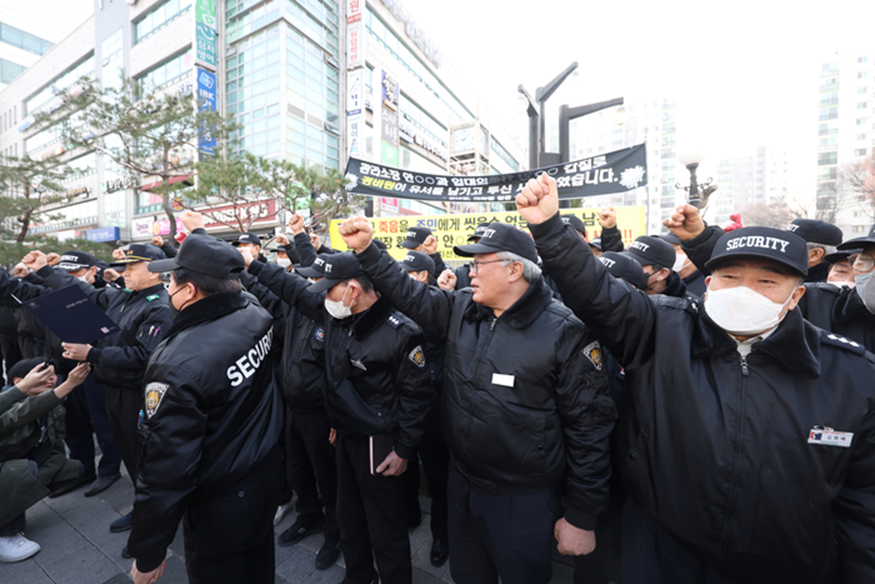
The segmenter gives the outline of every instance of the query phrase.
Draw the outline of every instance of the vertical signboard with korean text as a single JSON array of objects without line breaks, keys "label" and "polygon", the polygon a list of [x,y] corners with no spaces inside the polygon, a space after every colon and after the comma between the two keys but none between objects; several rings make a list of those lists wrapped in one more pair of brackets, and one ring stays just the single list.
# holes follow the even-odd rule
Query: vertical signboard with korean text
[{"label": "vertical signboard with korean text", "polygon": [[400,92],[398,83],[383,69],[381,84],[381,163],[395,167],[399,166],[398,150],[399,144],[399,100]]},{"label": "vertical signboard with korean text", "polygon": [[[216,74],[205,69],[196,68],[197,82],[197,94],[198,106],[200,111],[216,111]],[[216,139],[212,134],[209,128],[201,127],[199,131],[198,142],[198,150],[202,153],[211,155],[215,155]]]},{"label": "vertical signboard with korean text", "polygon": [[363,138],[364,112],[363,78],[361,69],[350,71],[347,78],[347,138],[349,155],[354,156],[360,156],[363,150],[362,143]]},{"label": "vertical signboard with korean text", "polygon": [[196,50],[196,63],[200,66],[215,71],[217,66],[217,33],[216,0],[195,0],[195,28]]},{"label": "vertical signboard with korean text", "polygon": [[364,66],[364,24],[362,16],[365,6],[365,0],[346,0],[347,30],[347,69],[351,70]]}]

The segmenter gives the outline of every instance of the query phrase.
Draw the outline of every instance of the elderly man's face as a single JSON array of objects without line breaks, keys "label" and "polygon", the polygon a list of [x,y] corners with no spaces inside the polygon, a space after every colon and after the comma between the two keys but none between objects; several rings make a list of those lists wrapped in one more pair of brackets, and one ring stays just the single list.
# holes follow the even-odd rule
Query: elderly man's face
[{"label": "elderly man's face", "polygon": [[799,277],[791,272],[780,264],[772,261],[749,258],[733,258],[718,266],[706,280],[709,290],[717,290],[741,286],[745,286],[779,304],[787,303],[781,314],[782,319],[788,310],[794,309],[806,289],[798,284]]},{"label": "elderly man's face", "polygon": [[509,267],[512,261],[499,259],[496,253],[476,254],[471,265],[471,285],[474,290],[472,299],[476,302],[488,307],[494,306],[496,300],[507,288],[511,282],[511,275]]}]

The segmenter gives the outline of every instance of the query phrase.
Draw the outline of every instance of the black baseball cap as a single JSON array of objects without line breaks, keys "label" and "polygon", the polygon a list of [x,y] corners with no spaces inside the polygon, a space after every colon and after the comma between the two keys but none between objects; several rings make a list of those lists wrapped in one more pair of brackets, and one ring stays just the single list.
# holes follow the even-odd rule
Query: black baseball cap
[{"label": "black baseball cap", "polygon": [[660,268],[670,268],[674,265],[676,257],[676,252],[670,243],[658,237],[648,236],[640,236],[626,248],[626,252],[632,255],[642,266],[649,265],[654,265]]},{"label": "black baseball cap", "polygon": [[329,256],[329,254],[319,254],[312,264],[309,266],[304,266],[301,264],[295,265],[295,271],[300,275],[307,278],[322,278],[324,275],[324,269],[326,260]]},{"label": "black baseball cap", "polygon": [[360,262],[352,252],[343,252],[345,253],[333,254],[326,256],[324,264],[324,271],[322,279],[315,283],[311,284],[309,288],[310,292],[316,293],[328,290],[337,284],[351,278],[355,278],[363,275]]},{"label": "black baseball cap", "polygon": [[428,272],[428,274],[434,276],[435,274],[435,264],[431,257],[424,253],[410,250],[405,257],[400,263],[401,267],[408,272],[414,271],[419,272],[424,270]]},{"label": "black baseball cap", "polygon": [[414,248],[424,243],[427,238],[432,235],[431,230],[425,227],[413,226],[408,229],[405,240],[400,243],[400,246],[407,248]]},{"label": "black baseball cap", "polygon": [[824,258],[825,261],[830,264],[848,260],[850,256],[859,253],[864,250],[857,248],[859,249],[850,249],[838,251],[825,255]]},{"label": "black baseball cap", "polygon": [[600,252],[602,249],[602,242],[601,237],[597,237],[595,238],[589,242],[590,247],[598,249]]},{"label": "black baseball cap", "polygon": [[220,279],[238,279],[245,268],[243,256],[228,243],[207,235],[194,234],[189,236],[185,239],[176,256],[172,258],[152,261],[148,263],[147,267],[150,272],[159,273],[171,271],[180,267],[205,275]]},{"label": "black baseball cap", "polygon": [[236,247],[242,244],[250,244],[261,245],[261,240],[259,236],[254,233],[250,232],[241,233],[235,241],[231,242],[232,245]]},{"label": "black baseball cap", "polygon": [[490,223],[481,223],[477,225],[475,230],[472,234],[468,236],[467,241],[472,242],[478,240],[482,237],[484,232],[488,227]]},{"label": "black baseball cap", "polygon": [[509,224],[495,222],[488,225],[478,243],[468,244],[454,247],[455,253],[460,256],[471,257],[477,254],[485,254],[503,251],[511,252],[537,263],[538,259],[534,242],[528,234]]},{"label": "black baseball cap", "polygon": [[644,274],[643,268],[639,262],[627,252],[613,252],[609,251],[604,253],[598,258],[605,266],[611,275],[615,277],[623,280],[639,289],[644,289],[647,284],[647,279]]},{"label": "black baseball cap", "polygon": [[575,215],[569,214],[564,214],[559,216],[564,223],[570,225],[576,229],[580,233],[586,238],[587,233],[585,225],[581,218]]},{"label": "black baseball cap", "polygon": [[72,250],[63,252],[60,263],[55,267],[70,272],[78,271],[83,268],[89,268],[97,264],[97,259],[92,255],[84,251]]},{"label": "black baseball cap", "polygon": [[852,239],[844,242],[837,246],[837,249],[842,250],[861,248],[867,246],[875,246],[875,224],[870,229],[869,233],[864,237]]},{"label": "black baseball cap", "polygon": [[111,267],[123,267],[127,264],[139,262],[150,262],[156,260],[166,259],[166,256],[160,248],[151,244],[147,244],[131,243],[125,251],[125,257],[117,260],[110,264]]},{"label": "black baseball cap", "polygon": [[740,228],[723,235],[718,241],[712,253],[711,259],[705,264],[707,268],[712,269],[725,260],[738,257],[750,257],[771,260],[781,264],[803,276],[808,276],[808,250],[805,240],[791,232],[772,228],[758,226]]},{"label": "black baseball cap", "polygon": [[786,230],[799,236],[807,242],[819,243],[832,246],[836,246],[842,243],[843,234],[840,228],[833,224],[821,220],[797,218],[793,220]]}]

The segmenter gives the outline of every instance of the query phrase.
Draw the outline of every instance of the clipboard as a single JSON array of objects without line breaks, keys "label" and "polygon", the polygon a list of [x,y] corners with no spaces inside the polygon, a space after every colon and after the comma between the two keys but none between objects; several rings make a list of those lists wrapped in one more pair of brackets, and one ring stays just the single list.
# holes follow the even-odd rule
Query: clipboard
[{"label": "clipboard", "polygon": [[24,307],[64,342],[88,344],[95,342],[119,331],[119,327],[94,301],[90,299],[78,284],[74,284],[22,303]]}]

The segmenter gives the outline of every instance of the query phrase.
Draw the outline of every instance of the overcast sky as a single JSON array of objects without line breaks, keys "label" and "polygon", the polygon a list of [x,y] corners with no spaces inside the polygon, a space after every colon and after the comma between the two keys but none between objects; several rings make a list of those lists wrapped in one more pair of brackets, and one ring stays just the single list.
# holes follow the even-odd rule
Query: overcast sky
[{"label": "overcast sky", "polygon": [[682,151],[687,143],[700,145],[711,161],[720,157],[749,154],[760,145],[786,146],[800,158],[800,145],[816,146],[819,65],[837,51],[875,50],[875,0],[862,0],[809,3],[784,0],[704,1],[651,0],[601,1],[540,0],[525,3],[476,0],[401,0],[410,13],[441,50],[447,66],[454,67],[500,120],[521,116],[516,85],[522,83],[532,94],[574,61],[580,62],[578,77],[557,92],[548,103],[554,109],[565,102],[575,106],[622,96],[629,103],[674,96],[678,103],[677,149]]}]

